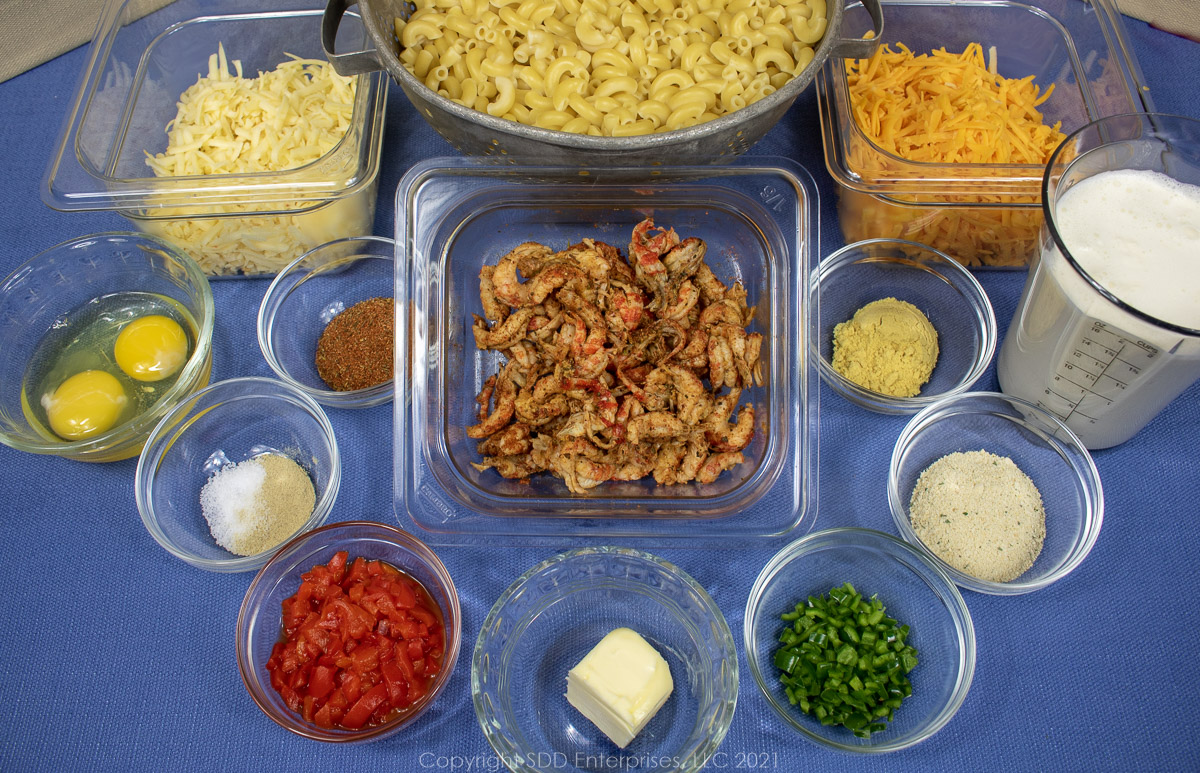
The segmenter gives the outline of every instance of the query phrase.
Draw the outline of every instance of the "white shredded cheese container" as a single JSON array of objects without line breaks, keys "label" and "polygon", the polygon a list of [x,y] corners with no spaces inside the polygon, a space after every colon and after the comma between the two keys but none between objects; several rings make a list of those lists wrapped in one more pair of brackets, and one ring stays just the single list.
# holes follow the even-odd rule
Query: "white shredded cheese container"
[{"label": "white shredded cheese container", "polygon": [[[248,8],[244,3],[180,0],[140,17],[137,0],[110,0],[101,16],[80,81],[42,185],[43,201],[61,211],[117,211],[140,230],[170,241],[193,257],[210,277],[271,275],[309,249],[336,239],[372,234],[388,82],[379,72],[337,81],[321,50],[322,7],[296,11],[294,3],[265,0]],[[365,30],[355,16],[347,16],[338,33],[339,50],[358,50],[368,46]],[[263,89],[242,87],[265,72]],[[310,67],[287,64],[298,58]]]}]

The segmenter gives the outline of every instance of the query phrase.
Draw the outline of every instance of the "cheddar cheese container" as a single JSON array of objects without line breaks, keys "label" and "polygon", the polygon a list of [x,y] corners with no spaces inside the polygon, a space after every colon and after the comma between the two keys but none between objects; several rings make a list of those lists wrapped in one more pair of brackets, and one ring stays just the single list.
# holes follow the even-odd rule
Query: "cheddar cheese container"
[{"label": "cheddar cheese container", "polygon": [[[1024,268],[1036,250],[1042,221],[1040,187],[1045,164],[941,163],[915,162],[892,154],[871,140],[854,118],[844,59],[830,59],[817,78],[818,100],[826,166],[838,185],[837,213],[846,243],[873,238],[897,238],[927,244],[970,266]],[[1102,116],[1153,110],[1149,92],[1112,0],[883,0],[886,25],[882,41],[895,51],[901,43],[918,56],[942,48],[956,55],[975,42],[995,61],[995,72],[1008,79],[1032,77],[1043,93],[1053,85],[1053,93],[1038,107],[1048,125],[1060,124],[1064,135]],[[857,2],[847,9],[843,30],[849,35],[871,29],[870,16]]]},{"label": "cheddar cheese container", "polygon": [[[193,257],[210,277],[272,275],[303,253],[330,240],[372,233],[388,82],[379,74],[354,76],[353,89],[328,90],[321,105],[336,103],[346,130],[324,154],[295,155],[270,130],[237,140],[273,157],[268,171],[233,174],[204,172],[204,162],[174,176],[157,176],[146,159],[167,150],[169,124],[175,120],[182,93],[212,72],[210,58],[223,51],[226,71],[250,79],[295,59],[316,63],[308,73],[332,72],[321,49],[322,5],[266,0],[249,5],[228,0],[179,0],[147,14],[142,0],[109,0],[101,15],[86,63],[42,184],[44,203],[60,211],[117,211],[139,229],[170,241]],[[287,95],[264,101],[262,125],[290,126],[312,96],[314,77],[306,74],[277,89]],[[360,18],[348,14],[337,35],[342,50],[359,50],[368,44]],[[291,137],[293,144],[311,143],[311,122],[307,131]],[[213,109],[230,109],[222,102]]]}]

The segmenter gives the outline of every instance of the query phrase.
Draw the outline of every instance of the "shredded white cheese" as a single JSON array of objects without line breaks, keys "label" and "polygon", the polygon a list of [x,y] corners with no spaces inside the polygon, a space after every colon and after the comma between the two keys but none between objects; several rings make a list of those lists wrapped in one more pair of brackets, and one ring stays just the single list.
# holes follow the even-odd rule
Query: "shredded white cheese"
[{"label": "shredded white cheese", "polygon": [[981,450],[952,453],[939,459],[921,473],[910,500],[910,520],[915,533],[930,550],[949,565],[980,579],[996,582],[1007,582],[1017,578],[1031,567],[1041,551],[1045,535],[1045,513],[1040,493],[1032,481],[1011,459]]},{"label": "shredded white cheese", "polygon": [[[294,58],[253,78],[244,77],[240,60],[229,61],[221,44],[209,59],[208,72],[180,96],[177,115],[167,126],[168,146],[164,152],[147,156],[147,163],[158,177],[239,174],[297,169],[322,158],[340,142],[352,125],[356,79],[338,75],[326,61]],[[138,221],[142,228],[179,243],[209,274],[256,273],[277,270],[301,253],[334,238],[371,232],[374,205],[373,189],[314,209],[302,201],[153,210],[151,218]]]}]

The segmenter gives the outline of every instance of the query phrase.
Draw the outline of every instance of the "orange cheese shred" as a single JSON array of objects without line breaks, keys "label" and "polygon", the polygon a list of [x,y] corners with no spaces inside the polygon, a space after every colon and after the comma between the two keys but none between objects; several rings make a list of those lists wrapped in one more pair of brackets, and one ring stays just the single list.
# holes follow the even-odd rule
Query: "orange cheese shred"
[{"label": "orange cheese shred", "polygon": [[[901,42],[895,48],[882,44],[869,59],[847,59],[845,64],[853,119],[875,148],[852,148],[859,168],[888,169],[887,153],[910,161],[944,165],[1044,165],[1064,137],[1060,123],[1047,125],[1039,108],[1053,94],[1054,84],[1042,91],[1032,75],[1014,80],[997,74],[994,49],[987,58],[981,44],[971,42],[962,53],[950,53],[943,48],[918,56]],[[879,201],[877,208],[851,191],[842,191],[843,198],[854,199],[854,218],[843,212],[842,223],[848,237],[896,236],[925,242],[970,264],[1023,265],[1030,258],[1042,220],[1039,211],[1013,211],[999,205],[1006,201],[1026,205],[1037,202],[1036,196],[1011,195],[1006,199],[993,194],[945,194],[931,197],[947,207],[932,207],[922,219],[918,212]],[[986,180],[997,173],[974,166],[955,171],[956,176]],[[914,197],[898,194],[892,201],[903,201]]]},{"label": "orange cheese shred", "polygon": [[890,45],[881,45],[870,59],[847,60],[846,67],[854,118],[878,147],[908,160],[942,163],[965,163],[1044,164],[1064,136],[1058,123],[1047,127],[1038,108],[1054,91],[1053,83],[1043,94],[1032,78],[1008,79],[989,69],[982,46],[973,42],[959,55],[940,49],[918,56],[900,42],[894,52]]}]

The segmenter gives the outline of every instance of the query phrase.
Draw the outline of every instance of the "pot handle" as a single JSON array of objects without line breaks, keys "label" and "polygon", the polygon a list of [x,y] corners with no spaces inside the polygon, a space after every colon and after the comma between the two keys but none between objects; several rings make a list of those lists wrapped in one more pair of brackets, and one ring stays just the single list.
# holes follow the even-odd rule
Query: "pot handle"
[{"label": "pot handle", "polygon": [[[351,5],[355,4],[358,0],[328,0],[322,19],[321,41],[325,56],[339,75],[350,76],[378,71],[384,68],[375,49],[339,54],[335,52],[337,34],[342,18]],[[874,3],[879,0],[867,0]]]},{"label": "pot handle", "polygon": [[875,36],[868,38],[842,38],[834,47],[832,51],[832,58],[855,59],[868,58],[872,55],[882,39],[884,28],[884,21],[882,8],[880,0],[860,0],[860,4],[865,7],[871,18]]}]

